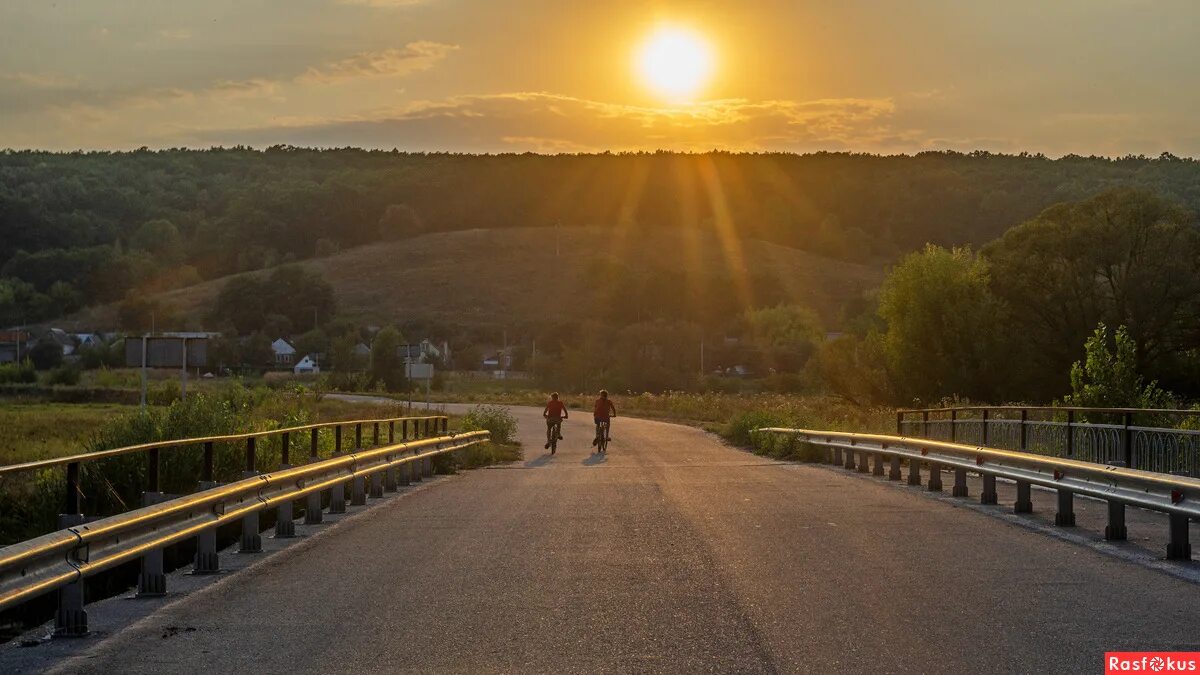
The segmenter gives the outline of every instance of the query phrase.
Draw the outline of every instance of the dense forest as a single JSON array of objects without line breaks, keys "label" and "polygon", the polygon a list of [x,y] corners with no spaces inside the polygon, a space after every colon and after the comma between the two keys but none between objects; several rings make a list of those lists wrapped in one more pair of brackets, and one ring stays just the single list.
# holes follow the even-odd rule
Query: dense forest
[{"label": "dense forest", "polygon": [[1193,211],[1200,207],[1200,162],[1170,156],[1120,159],[936,152],[913,156],[753,154],[454,155],[279,147],[258,151],[244,148],[93,153],[0,152],[0,326],[50,319],[81,307],[194,283],[200,280],[328,254],[343,248],[434,231],[555,224],[657,228],[705,228],[725,237],[757,238],[844,260],[888,263],[929,243],[943,245],[984,244],[1055,203],[1083,199],[1114,186],[1145,187]]}]

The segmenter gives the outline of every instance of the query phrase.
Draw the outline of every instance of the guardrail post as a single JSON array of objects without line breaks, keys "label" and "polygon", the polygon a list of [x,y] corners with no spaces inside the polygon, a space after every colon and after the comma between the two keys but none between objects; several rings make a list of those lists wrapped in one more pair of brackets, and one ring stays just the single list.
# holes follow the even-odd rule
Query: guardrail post
[{"label": "guardrail post", "polygon": [[1028,410],[1023,408],[1020,412],[1020,423],[1019,432],[1020,436],[1019,447],[1020,451],[1026,451],[1027,447],[1027,432]]},{"label": "guardrail post", "polygon": [[936,462],[929,462],[929,478],[927,484],[928,491],[935,492],[939,492],[943,490],[943,486],[941,478],[941,465]]},{"label": "guardrail post", "polygon": [[884,457],[882,453],[874,453],[873,471],[873,475],[878,476],[882,476],[885,474],[884,469]]},{"label": "guardrail post", "polygon": [[846,448],[844,451],[845,462],[844,463],[844,468],[848,470],[853,470],[856,468],[855,463],[854,452],[852,449]]},{"label": "guardrail post", "polygon": [[[428,457],[423,462],[423,469],[426,477],[433,477],[433,462],[432,457]],[[431,437],[431,418],[425,417],[423,424],[423,433],[424,437]]]},{"label": "guardrail post", "polygon": [[1068,410],[1067,413],[1066,440],[1066,457],[1072,457],[1074,453],[1074,435],[1073,431],[1074,427],[1074,410]]},{"label": "guardrail post", "polygon": [[1027,481],[1018,480],[1016,483],[1017,496],[1014,505],[1014,513],[1032,513],[1033,509],[1031,498],[1031,484]]},{"label": "guardrail post", "polygon": [[961,468],[954,468],[954,484],[952,488],[952,496],[957,497],[968,497],[968,487],[966,481],[966,470]]},{"label": "guardrail post", "polygon": [[[361,473],[354,476],[351,482],[351,496],[350,505],[355,506],[361,506],[366,504],[366,478]],[[355,445],[354,452],[359,452],[362,448],[362,425],[360,423],[355,425]]]},{"label": "guardrail post", "polygon": [[1168,560],[1191,560],[1191,547],[1189,541],[1189,518],[1185,515],[1172,514],[1168,514],[1169,538],[1166,556]]},{"label": "guardrail post", "polygon": [[448,417],[441,417],[441,431],[443,435],[448,433]]},{"label": "guardrail post", "polygon": [[80,462],[72,462],[67,465],[66,474],[66,488],[64,510],[63,515],[76,516],[81,513],[80,486]]},{"label": "guardrail post", "polygon": [[[154,548],[141,557],[141,567],[138,579],[136,597],[160,597],[166,594],[166,579],[164,569],[164,550],[160,548]],[[164,495],[157,491],[149,491],[142,494],[142,505],[146,507],[154,505],[163,501]]]},{"label": "guardrail post", "polygon": [[994,505],[998,503],[998,498],[996,484],[996,476],[985,473],[982,476],[983,484],[980,501],[981,504]]},{"label": "guardrail post", "polygon": [[[245,554],[262,552],[261,538],[259,527],[260,521],[259,512],[255,511],[246,515],[242,519],[242,529],[239,552]],[[255,470],[256,438],[251,437],[247,439],[246,456],[246,470],[243,478],[249,478],[258,474]]]},{"label": "guardrail post", "polygon": [[[54,637],[81,637],[89,634],[87,613],[84,608],[84,582],[82,578],[60,588],[58,592],[58,605],[55,617]],[[85,521],[81,514],[63,514],[58,517],[58,530],[81,525]],[[68,553],[70,560],[79,562],[79,550]]]},{"label": "guardrail post", "polygon": [[[330,500],[329,511],[331,514],[338,513],[345,513],[346,509],[345,494],[345,487],[344,482],[339,481],[330,488],[331,495]],[[342,428],[339,424],[334,426],[335,436],[335,444],[334,457],[341,456],[342,434]]]},{"label": "guardrail post", "polygon": [[917,459],[909,459],[909,473],[907,483],[911,486],[919,486],[921,482],[920,470],[921,460]]},{"label": "guardrail post", "polygon": [[[383,485],[384,492],[394,492],[398,490],[397,469],[395,466],[391,466],[385,471]],[[389,421],[388,426],[388,444],[392,446],[395,442],[395,421]],[[390,462],[394,460],[395,456],[389,455],[386,460]]]},{"label": "guardrail post", "polygon": [[[293,506],[292,500],[285,500],[277,506],[275,529],[275,538],[290,538],[295,536],[295,528]],[[288,432],[283,432],[281,436],[281,464],[279,468],[283,470],[291,468],[290,459],[290,437]]]},{"label": "guardrail post", "polygon": [[1073,527],[1076,523],[1075,515],[1073,509],[1073,493],[1067,489],[1057,489],[1058,499],[1058,509],[1055,518],[1055,524],[1064,527]]},{"label": "guardrail post", "polygon": [[[424,468],[423,467],[423,460],[415,460],[407,463],[411,468],[411,476],[413,482],[421,482],[423,479]],[[414,457],[420,454],[420,450],[414,448],[413,453]],[[414,434],[416,433],[415,424],[414,425]]]},{"label": "guardrail post", "polygon": [[890,456],[890,469],[888,478],[892,481],[898,481],[902,479],[901,458],[897,453]]},{"label": "guardrail post", "polygon": [[1124,462],[1126,467],[1133,468],[1133,439],[1131,427],[1132,425],[1132,413],[1126,411],[1123,416],[1123,431],[1122,435]]},{"label": "guardrail post", "polygon": [[[311,492],[307,497],[305,511],[305,523],[309,525],[320,523],[323,521],[323,515],[321,503],[321,491]],[[310,454],[309,463],[319,461],[319,429],[313,428],[310,433]]]},{"label": "guardrail post", "polygon": [[1108,500],[1108,522],[1106,526],[1104,535],[1105,540],[1114,541],[1120,541],[1127,540],[1126,513],[1126,505],[1122,502],[1114,500]]}]

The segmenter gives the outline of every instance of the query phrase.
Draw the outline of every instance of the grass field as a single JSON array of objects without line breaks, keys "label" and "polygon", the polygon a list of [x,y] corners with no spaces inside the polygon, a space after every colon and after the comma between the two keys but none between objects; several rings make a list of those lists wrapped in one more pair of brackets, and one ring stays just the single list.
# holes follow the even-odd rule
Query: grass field
[{"label": "grass field", "polygon": [[[340,308],[347,314],[369,316],[379,322],[403,322],[416,318],[466,326],[514,326],[543,320],[549,306],[558,320],[582,320],[591,314],[598,288],[589,275],[599,257],[638,270],[663,270],[701,276],[730,272],[737,276],[751,273],[762,276],[789,302],[810,306],[832,325],[844,303],[880,283],[883,271],[872,266],[829,260],[803,251],[755,240],[742,241],[739,261],[730,260],[727,250],[714,235],[665,231],[631,237],[614,235],[612,229],[565,227],[558,233],[560,255],[554,256],[554,228],[512,228],[447,232],[354,248],[329,257],[299,263],[320,272],[333,285]],[[225,280],[218,279],[155,296],[181,316],[205,316]],[[95,308],[58,323],[64,326],[116,326],[115,306]]]},{"label": "grass field", "polygon": [[87,404],[20,403],[4,402],[0,404],[0,465],[4,465],[81,452],[85,441],[102,425],[114,417],[136,411],[136,406]]}]

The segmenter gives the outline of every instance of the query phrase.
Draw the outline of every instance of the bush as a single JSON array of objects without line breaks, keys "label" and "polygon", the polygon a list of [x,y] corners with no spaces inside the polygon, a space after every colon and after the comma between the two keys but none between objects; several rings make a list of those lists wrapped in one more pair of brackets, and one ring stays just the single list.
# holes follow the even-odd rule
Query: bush
[{"label": "bush", "polygon": [[13,363],[0,365],[0,384],[31,384],[36,382],[37,378],[34,366],[29,359],[26,359],[19,364]]},{"label": "bush", "polygon": [[462,429],[467,430],[485,430],[490,432],[492,442],[498,444],[515,444],[515,435],[517,424],[515,417],[504,407],[492,405],[479,405],[472,408],[462,419]]},{"label": "bush", "polygon": [[788,423],[780,416],[770,412],[754,411],[749,411],[734,414],[725,425],[722,435],[726,440],[733,444],[745,447],[753,446],[754,441],[751,437],[751,431],[758,428],[778,426],[784,426]]},{"label": "bush", "polygon": [[79,368],[73,365],[63,365],[49,371],[46,380],[47,385],[58,385],[73,386],[79,383],[81,374]]}]

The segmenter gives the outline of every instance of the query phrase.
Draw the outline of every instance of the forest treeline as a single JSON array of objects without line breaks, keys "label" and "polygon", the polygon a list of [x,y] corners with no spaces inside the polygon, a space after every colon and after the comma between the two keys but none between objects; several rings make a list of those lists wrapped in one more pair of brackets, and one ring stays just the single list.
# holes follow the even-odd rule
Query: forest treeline
[{"label": "forest treeline", "polygon": [[886,263],[931,243],[943,246],[982,245],[1055,203],[1084,199],[1113,186],[1145,187],[1191,210],[1200,209],[1200,162],[1170,156],[1109,158],[936,152],[901,157],[851,154],[704,154],[496,155],[418,154],[350,149],[319,150],[278,147],[265,150],[233,149],[71,153],[0,151],[0,326],[51,319],[79,308],[335,252],[343,248],[434,231],[562,224],[657,228],[705,228],[726,236],[757,238],[844,260]]}]

